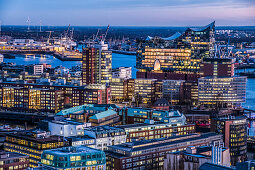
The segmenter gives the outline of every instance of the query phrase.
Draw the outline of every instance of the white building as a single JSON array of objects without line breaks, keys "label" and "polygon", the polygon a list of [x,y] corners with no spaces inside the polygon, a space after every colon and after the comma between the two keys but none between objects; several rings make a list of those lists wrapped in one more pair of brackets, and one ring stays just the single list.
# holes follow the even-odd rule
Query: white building
[{"label": "white building", "polygon": [[112,72],[112,76],[113,78],[117,78],[130,79],[132,76],[132,67],[118,67],[120,68],[113,69]]},{"label": "white building", "polygon": [[93,127],[85,128],[84,133],[84,135],[86,135],[89,137],[94,139],[95,140],[94,144],[96,149],[104,150],[107,149],[107,146],[116,145],[127,142],[126,141],[126,134],[125,130],[120,128],[108,126],[95,126],[97,127]]},{"label": "white building", "polygon": [[42,64],[38,64],[34,65],[34,73],[32,74],[36,75],[40,75],[44,73],[43,72],[44,68]]},{"label": "white building", "polygon": [[56,135],[65,137],[80,136],[84,135],[84,128],[89,126],[91,125],[90,123],[88,124],[77,122],[66,120],[56,121],[58,120],[48,121],[48,129],[51,133],[51,135]]},{"label": "white building", "polygon": [[0,63],[3,63],[4,57],[1,53],[0,56]]}]

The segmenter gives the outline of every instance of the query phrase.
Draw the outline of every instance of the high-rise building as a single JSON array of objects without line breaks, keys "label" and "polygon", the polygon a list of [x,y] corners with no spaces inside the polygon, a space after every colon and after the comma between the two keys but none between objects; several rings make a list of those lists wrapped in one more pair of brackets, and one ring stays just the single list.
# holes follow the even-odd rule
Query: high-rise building
[{"label": "high-rise building", "polygon": [[247,78],[245,77],[203,77],[198,80],[198,101],[200,104],[209,105],[215,105],[218,107],[225,107],[229,105],[240,105],[240,104],[245,102],[246,100],[246,90],[245,92]]},{"label": "high-rise building", "polygon": [[223,134],[224,145],[230,149],[231,162],[231,165],[236,165],[236,163],[245,161],[247,156],[247,120],[246,116],[241,116],[237,117],[233,116],[228,116],[230,117],[225,117],[212,119],[211,127],[211,131],[216,132]]},{"label": "high-rise building", "polygon": [[108,50],[108,44],[104,44],[103,40],[98,44],[96,44],[92,47],[90,47],[83,49],[82,62],[82,79],[83,85],[94,84],[104,84],[108,85],[111,81],[112,77],[112,52]]},{"label": "high-rise building", "polygon": [[200,65],[203,59],[213,57],[214,39],[215,26],[215,22],[213,22],[205,27],[197,28],[187,28],[184,33],[176,33],[168,38],[154,37],[149,36],[146,40],[142,40],[138,41],[136,66],[139,70],[137,73],[137,78],[147,78],[154,79],[152,78],[163,79],[178,79],[189,80],[195,79],[201,75],[200,70]]},{"label": "high-rise building", "polygon": [[106,160],[105,153],[102,151],[88,147],[82,146],[78,146],[76,147],[66,147],[48,150],[43,151],[41,159],[41,163],[42,169],[65,170],[75,169],[86,170],[105,170],[106,168]]}]

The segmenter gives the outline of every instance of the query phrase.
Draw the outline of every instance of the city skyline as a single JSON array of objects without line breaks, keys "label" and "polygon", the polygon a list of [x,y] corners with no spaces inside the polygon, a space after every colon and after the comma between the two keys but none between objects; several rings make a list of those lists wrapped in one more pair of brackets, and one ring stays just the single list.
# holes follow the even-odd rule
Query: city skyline
[{"label": "city skyline", "polygon": [[164,0],[156,1],[148,0],[150,1],[138,0],[140,1],[129,0],[122,2],[114,0],[107,0],[103,1],[99,0],[86,0],[88,1],[75,0],[71,2],[65,0],[63,1],[48,1],[50,0],[41,1],[23,0],[25,1],[1,0],[0,3],[0,20],[3,25],[27,25],[27,17],[29,16],[32,25],[40,25],[40,21],[44,25],[62,26],[70,24],[74,26],[101,26],[109,24],[115,26],[193,26],[195,25],[200,26],[215,20],[217,21],[217,26],[255,26],[255,2],[251,0],[233,1],[228,0],[223,2],[224,1],[217,0],[213,2],[197,0],[193,1],[185,0],[178,1],[176,0],[170,1]]}]

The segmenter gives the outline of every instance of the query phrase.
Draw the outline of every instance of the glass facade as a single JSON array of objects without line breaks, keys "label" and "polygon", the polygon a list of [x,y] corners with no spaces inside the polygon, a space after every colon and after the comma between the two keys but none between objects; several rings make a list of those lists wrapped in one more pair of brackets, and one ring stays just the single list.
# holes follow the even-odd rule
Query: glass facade
[{"label": "glass facade", "polygon": [[54,169],[64,170],[65,169],[70,169],[75,168],[73,169],[88,170],[102,170],[106,169],[105,164],[106,164],[105,153],[102,151],[83,146],[78,146],[80,147],[67,147],[56,149],[51,150],[47,150],[42,153],[41,160],[41,164],[47,167],[50,167]]},{"label": "glass facade", "polygon": [[[167,38],[155,37],[149,37],[145,40],[139,40],[137,43],[138,46],[137,51],[137,55],[136,68],[140,69],[141,72],[148,71],[153,71],[155,67],[154,66],[157,62],[157,69],[156,71],[160,70],[164,72],[171,72],[189,74],[193,74],[195,73],[200,74],[200,64],[203,58],[208,58],[213,56],[214,38],[215,26],[214,22],[202,28],[189,28],[182,34],[175,34],[172,36]],[[160,69],[158,68],[160,65]]]},{"label": "glass facade", "polygon": [[235,104],[240,105],[240,104],[245,102],[246,100],[246,90],[245,92],[247,78],[245,77],[224,77],[226,78],[218,77],[203,77],[205,78],[200,78],[198,81],[198,102],[202,104],[209,105],[214,105],[223,106],[229,104]]}]

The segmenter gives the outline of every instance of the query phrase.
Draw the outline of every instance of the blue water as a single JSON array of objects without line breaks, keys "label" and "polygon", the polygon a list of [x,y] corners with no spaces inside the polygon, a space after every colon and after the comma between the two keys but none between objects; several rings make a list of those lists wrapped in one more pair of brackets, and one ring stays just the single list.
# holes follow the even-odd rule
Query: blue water
[{"label": "blue water", "polygon": [[[46,63],[52,65],[52,67],[61,66],[65,67],[70,68],[73,66],[81,64],[81,61],[62,61],[58,59],[51,55],[23,55],[17,54],[15,59],[10,59],[4,58],[4,62],[10,62],[15,63],[18,65],[40,64]],[[115,68],[123,66],[128,67],[132,67],[132,77],[135,78],[136,74],[136,68],[135,70],[136,60],[136,56],[130,55],[117,54],[113,53],[112,56],[112,67]]]}]

